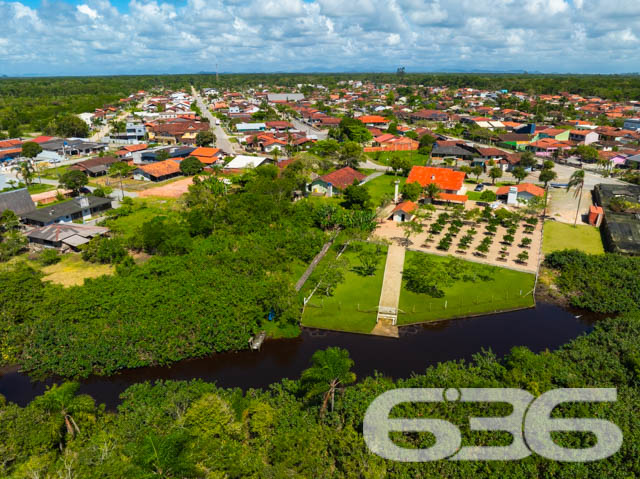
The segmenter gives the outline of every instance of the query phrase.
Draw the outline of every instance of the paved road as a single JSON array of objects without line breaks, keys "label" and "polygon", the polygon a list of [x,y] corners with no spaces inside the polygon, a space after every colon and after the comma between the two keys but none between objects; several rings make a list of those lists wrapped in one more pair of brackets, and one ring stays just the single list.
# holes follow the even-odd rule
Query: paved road
[{"label": "paved road", "polygon": [[[100,142],[104,136],[105,136],[109,133],[111,128],[110,121],[107,121],[96,133],[89,138],[90,141],[96,142]],[[113,121],[120,121],[125,119],[129,114],[129,112],[123,109],[116,117]]]},{"label": "paved road", "polygon": [[230,155],[237,154],[242,154],[243,152],[239,145],[230,141],[229,137],[223,129],[222,127],[216,124],[216,118],[214,117],[198,92],[192,86],[192,93],[195,98],[198,106],[203,114],[209,121],[213,131],[216,136],[216,147],[222,149],[225,153]]},{"label": "paved road", "polygon": [[368,169],[372,169],[377,171],[380,172],[384,172],[391,171],[391,168],[387,166],[382,165],[375,163],[368,158],[358,166],[361,168]]},{"label": "paved road", "polygon": [[303,131],[310,137],[313,136],[317,137],[318,140],[323,140],[327,139],[328,135],[328,130],[322,130],[314,128],[302,122],[296,118],[292,117],[288,117],[289,121],[293,124],[296,129]]}]

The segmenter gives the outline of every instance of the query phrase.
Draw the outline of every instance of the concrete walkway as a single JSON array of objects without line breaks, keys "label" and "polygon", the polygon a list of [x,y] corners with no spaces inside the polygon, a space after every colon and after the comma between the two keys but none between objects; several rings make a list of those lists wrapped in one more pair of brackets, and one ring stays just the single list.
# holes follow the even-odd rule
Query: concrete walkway
[{"label": "concrete walkway", "polygon": [[365,178],[360,184],[361,185],[363,185],[376,178],[381,176],[385,174],[385,172],[380,171],[376,171]]},{"label": "concrete walkway", "polygon": [[395,334],[397,337],[397,328],[395,325],[397,318],[400,293],[402,285],[402,273],[404,266],[405,252],[405,248],[395,244],[389,246],[386,262],[382,287],[379,303],[377,321],[378,323],[374,329],[372,334],[376,334],[376,329],[383,329],[388,330],[390,325],[395,328]]}]

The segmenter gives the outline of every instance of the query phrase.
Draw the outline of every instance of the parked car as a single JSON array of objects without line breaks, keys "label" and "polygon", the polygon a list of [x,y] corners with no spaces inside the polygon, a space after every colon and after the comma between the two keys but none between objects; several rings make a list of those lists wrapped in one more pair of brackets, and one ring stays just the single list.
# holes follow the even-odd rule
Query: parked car
[{"label": "parked car", "polygon": [[484,184],[480,183],[474,189],[474,191],[479,192],[484,190]]}]

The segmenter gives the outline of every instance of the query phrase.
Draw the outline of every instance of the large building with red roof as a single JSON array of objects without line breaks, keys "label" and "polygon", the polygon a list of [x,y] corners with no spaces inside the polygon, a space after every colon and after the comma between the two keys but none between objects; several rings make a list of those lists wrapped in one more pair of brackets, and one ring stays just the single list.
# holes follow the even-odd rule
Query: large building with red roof
[{"label": "large building with red roof", "polygon": [[463,203],[469,198],[465,195],[466,191],[464,184],[465,173],[444,168],[421,166],[414,166],[411,170],[407,179],[406,183],[418,182],[423,188],[432,183],[434,183],[439,187],[441,191],[436,199],[444,201]]}]

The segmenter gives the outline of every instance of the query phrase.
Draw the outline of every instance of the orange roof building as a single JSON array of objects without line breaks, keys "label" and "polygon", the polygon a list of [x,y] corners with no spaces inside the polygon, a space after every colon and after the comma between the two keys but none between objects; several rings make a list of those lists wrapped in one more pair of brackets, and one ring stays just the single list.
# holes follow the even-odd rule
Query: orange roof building
[{"label": "orange roof building", "polygon": [[[521,183],[517,185],[514,185],[518,193],[518,197],[524,196],[525,197],[535,196],[540,197],[544,196],[545,190],[538,186],[531,183]],[[501,196],[508,195],[511,186],[504,186],[496,189],[496,195]]]},{"label": "orange roof building", "polygon": [[363,123],[367,125],[386,125],[391,122],[390,121],[390,120],[378,115],[366,115],[356,118],[359,120]]},{"label": "orange roof building", "polygon": [[134,172],[134,179],[146,181],[163,181],[180,175],[181,174],[179,162],[171,159],[161,161],[141,166],[136,170]]},{"label": "orange roof building", "polygon": [[406,183],[417,182],[423,187],[433,182],[442,190],[440,196],[443,194],[449,194],[463,196],[466,191],[464,184],[465,173],[445,168],[418,166],[414,166],[411,170]]},{"label": "orange roof building", "polygon": [[190,155],[196,157],[200,162],[204,164],[209,165],[214,163],[220,159],[222,152],[219,148],[203,147],[199,147],[194,150]]}]

